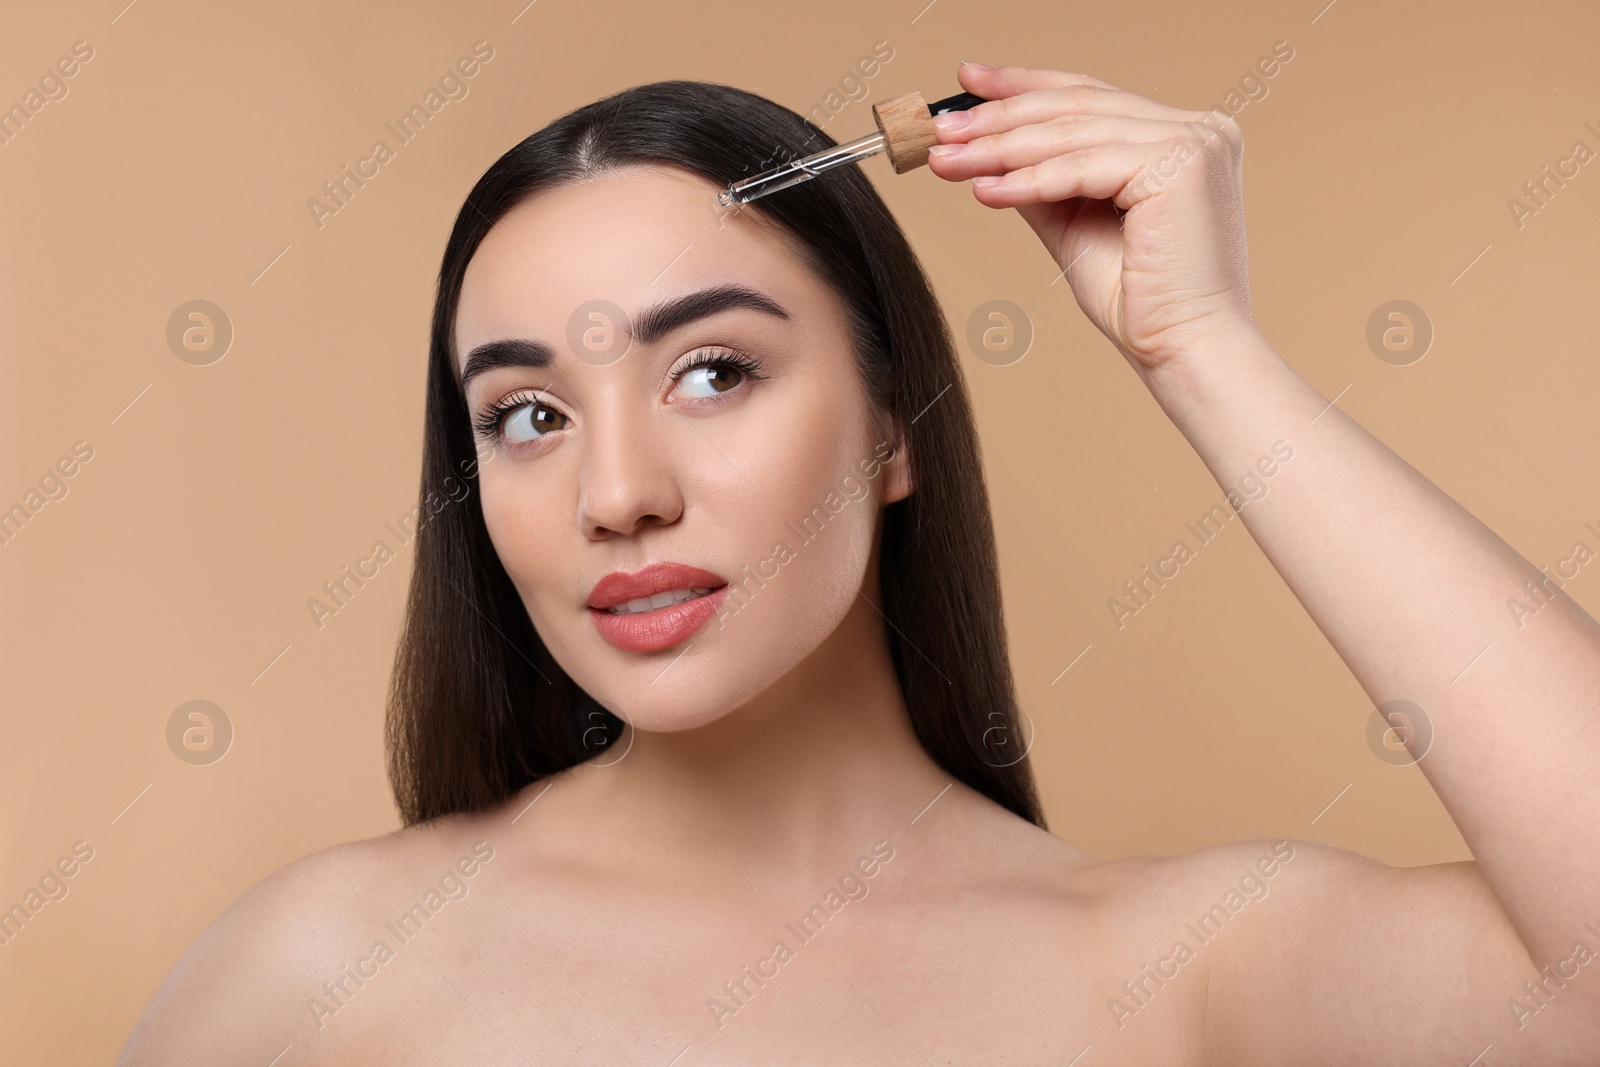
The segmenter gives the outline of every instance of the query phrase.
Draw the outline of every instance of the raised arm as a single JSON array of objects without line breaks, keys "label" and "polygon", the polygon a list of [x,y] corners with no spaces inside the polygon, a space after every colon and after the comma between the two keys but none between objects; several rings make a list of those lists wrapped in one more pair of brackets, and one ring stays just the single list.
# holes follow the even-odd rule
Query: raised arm
[{"label": "raised arm", "polygon": [[1295,886],[1215,955],[1209,1048],[1227,1063],[1494,1063],[1596,1064],[1600,1055],[1600,625],[1500,538],[1303,380],[1264,340],[1250,314],[1241,198],[1242,134],[1230,118],[1166,107],[1078,74],[968,66],[959,74],[966,89],[994,101],[968,111],[969,125],[940,132],[959,151],[934,151],[929,166],[944,178],[1000,176],[973,186],[983,204],[1018,208],[1061,265],[1081,307],[1117,346],[1223,486],[1292,448],[1292,462],[1275,464],[1271,495],[1239,512],[1255,539],[1378,707],[1403,700],[1421,709],[1432,731],[1402,730],[1476,861],[1398,870],[1334,850],[1305,845]]}]

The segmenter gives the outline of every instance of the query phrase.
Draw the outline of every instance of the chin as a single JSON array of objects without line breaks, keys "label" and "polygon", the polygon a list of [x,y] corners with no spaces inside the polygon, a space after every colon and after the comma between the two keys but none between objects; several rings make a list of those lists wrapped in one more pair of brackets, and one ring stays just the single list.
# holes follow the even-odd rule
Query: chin
[{"label": "chin", "polygon": [[[704,727],[738,710],[774,685],[808,654],[811,647],[792,641],[783,649],[749,655],[732,653],[723,641],[700,638],[663,652],[643,656],[621,652],[606,646],[575,671],[563,665],[573,679],[600,704],[639,731],[649,733],[673,733]],[[707,629],[719,639],[729,635],[716,633],[714,622]]]},{"label": "chin", "polygon": [[574,681],[599,704],[643,733],[672,733],[704,727],[740,709],[788,677],[824,645],[843,620],[856,597],[856,584],[832,587],[820,598],[799,595],[794,603],[772,597],[756,598],[737,613],[710,620],[685,642],[660,651],[642,654],[622,651],[601,638],[588,618],[580,616],[581,628],[572,625],[560,647],[550,643],[551,654]]}]

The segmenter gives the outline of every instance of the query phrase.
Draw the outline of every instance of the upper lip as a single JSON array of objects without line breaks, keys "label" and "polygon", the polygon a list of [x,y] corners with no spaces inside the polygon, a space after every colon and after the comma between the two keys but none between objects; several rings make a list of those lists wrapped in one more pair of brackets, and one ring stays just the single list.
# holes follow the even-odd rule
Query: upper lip
[{"label": "upper lip", "polygon": [[633,573],[617,571],[606,575],[596,583],[588,597],[587,607],[602,610],[671,590],[699,588],[717,588],[727,584],[723,578],[711,572],[682,563],[662,561],[652,563]]}]

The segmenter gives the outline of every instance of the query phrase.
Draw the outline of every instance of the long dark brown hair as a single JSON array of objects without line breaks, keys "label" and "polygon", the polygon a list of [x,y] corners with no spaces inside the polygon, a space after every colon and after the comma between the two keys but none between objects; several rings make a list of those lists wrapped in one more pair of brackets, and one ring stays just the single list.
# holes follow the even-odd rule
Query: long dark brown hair
[{"label": "long dark brown hair", "polygon": [[[454,324],[466,265],[493,224],[535,193],[621,166],[667,164],[695,173],[719,187],[836,143],[801,116],[758,95],[722,85],[670,80],[628,89],[556,119],[503,154],[475,184],[455,220],[442,261],[431,328],[416,558],[389,692],[386,734],[391,784],[405,825],[494,806],[525,785],[597,756],[620,735],[623,724],[568,677],[545,647],[488,536],[477,490],[477,455],[453,347]],[[898,417],[913,470],[913,493],[885,507],[876,605],[885,617],[892,658],[916,737],[944,770],[1024,819],[1044,828],[1008,659],[990,514],[970,405],[943,313],[908,241],[859,167],[851,165],[748,205],[793,235],[807,262],[843,299],[861,376],[878,415]]]}]

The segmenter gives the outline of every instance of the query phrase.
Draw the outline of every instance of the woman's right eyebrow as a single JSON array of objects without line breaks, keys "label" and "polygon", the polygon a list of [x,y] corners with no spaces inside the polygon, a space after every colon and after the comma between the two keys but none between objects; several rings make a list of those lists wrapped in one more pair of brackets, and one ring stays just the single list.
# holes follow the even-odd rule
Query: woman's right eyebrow
[{"label": "woman's right eyebrow", "polygon": [[537,369],[549,367],[554,360],[555,354],[551,347],[541,342],[525,339],[501,339],[484,343],[473,348],[465,360],[462,375],[463,388],[476,376],[498,367],[527,367]]}]

